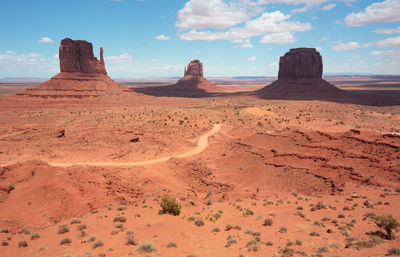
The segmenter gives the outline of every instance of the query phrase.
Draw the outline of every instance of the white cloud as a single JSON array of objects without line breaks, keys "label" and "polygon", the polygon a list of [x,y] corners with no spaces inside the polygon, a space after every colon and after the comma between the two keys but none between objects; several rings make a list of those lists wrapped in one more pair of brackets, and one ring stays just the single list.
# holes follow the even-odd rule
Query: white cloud
[{"label": "white cloud", "polygon": [[160,35],[155,37],[156,40],[170,40],[170,37],[163,34]]},{"label": "white cloud", "polygon": [[378,29],[374,31],[373,32],[381,34],[399,34],[400,32],[400,25],[399,27],[390,29]]},{"label": "white cloud", "polygon": [[55,60],[56,59],[59,59],[59,54],[58,53],[53,56]]},{"label": "white cloud", "polygon": [[204,29],[213,28],[222,29],[234,26],[247,20],[257,12],[257,8],[249,1],[237,1],[211,0],[207,1],[201,0],[189,0],[182,9],[178,11],[176,26],[181,29]]},{"label": "white cloud", "polygon": [[43,37],[39,40],[37,41],[40,43],[54,43],[54,42],[51,38],[47,37]]},{"label": "white cloud", "polygon": [[256,56],[252,56],[247,59],[250,61],[256,61],[257,60]]},{"label": "white cloud", "polygon": [[[220,40],[228,40],[232,41],[240,39],[249,39],[253,37],[264,35],[268,37],[264,41],[268,41],[269,37],[275,37],[271,41],[277,41],[275,33],[282,33],[286,40],[286,42],[294,42],[293,32],[299,32],[309,30],[311,29],[311,24],[298,22],[289,21],[292,15],[286,15],[277,10],[273,12],[265,12],[255,19],[245,22],[244,25],[233,27],[227,30],[223,31],[198,30],[192,29],[181,34],[179,39],[186,40],[205,40],[209,41]],[[281,41],[278,42],[281,43],[285,41],[285,40]]]},{"label": "white cloud", "polygon": [[345,17],[345,24],[348,26],[361,26],[373,23],[384,22],[393,22],[400,21],[400,0],[387,0],[382,2],[374,3],[365,8],[365,10],[355,13],[353,12]]},{"label": "white cloud", "polygon": [[375,56],[387,56],[391,57],[396,56],[400,57],[400,50],[389,50],[385,51],[372,51],[370,54],[370,55]]},{"label": "white cloud", "polygon": [[9,50],[4,53],[0,53],[0,77],[15,76],[19,77],[24,76],[49,76],[48,72],[54,73],[58,72],[58,61],[56,61],[51,58],[47,59],[42,54],[36,53],[20,54],[10,50]]},{"label": "white cloud", "polygon": [[322,51],[324,49],[322,48],[317,46],[317,47],[314,48],[318,51]]},{"label": "white cloud", "polygon": [[[241,42],[242,44],[236,47],[243,48],[253,48],[253,46],[249,39],[245,39],[247,40],[243,40],[243,42]],[[233,42],[236,40],[232,41]],[[237,40],[236,42],[238,42]]]},{"label": "white cloud", "polygon": [[352,42],[345,43],[341,43],[339,42],[334,46],[333,46],[332,50],[336,51],[340,51],[351,50],[359,48],[368,47],[368,45],[366,44],[361,45],[360,43],[352,41]]},{"label": "white cloud", "polygon": [[376,42],[376,45],[380,47],[395,47],[400,48],[400,36],[396,37],[388,38],[387,39]]},{"label": "white cloud", "polygon": [[296,42],[297,40],[298,39],[294,38],[293,33],[289,32],[284,32],[280,33],[274,33],[267,35],[264,36],[260,41],[260,43],[271,44],[288,44]]},{"label": "white cloud", "polygon": [[304,5],[303,7],[294,9],[293,8],[292,13],[300,12],[304,12],[311,8],[315,6],[319,6],[325,3],[331,1],[329,0],[260,0],[256,3],[261,4],[279,4],[298,5]]},{"label": "white cloud", "polygon": [[272,62],[274,63],[269,63],[269,66],[273,67],[277,67],[280,65],[276,62]]},{"label": "white cloud", "polygon": [[335,6],[336,8],[336,4],[330,3],[331,4],[327,4],[321,7],[322,8],[320,9],[325,11],[333,9]]}]

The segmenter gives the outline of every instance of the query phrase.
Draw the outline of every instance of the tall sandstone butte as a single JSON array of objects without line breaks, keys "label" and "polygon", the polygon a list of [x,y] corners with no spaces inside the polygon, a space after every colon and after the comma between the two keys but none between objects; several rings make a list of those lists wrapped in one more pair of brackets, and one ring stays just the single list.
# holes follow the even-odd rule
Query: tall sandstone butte
[{"label": "tall sandstone butte", "polygon": [[61,72],[56,75],[49,80],[38,86],[26,90],[22,95],[47,98],[50,97],[69,97],[73,98],[96,97],[114,97],[118,95],[126,95],[127,92],[133,94],[130,90],[113,81],[107,74],[103,57],[103,49],[100,47],[100,61],[93,55],[93,47],[91,43],[83,40],[73,40],[66,38],[61,41],[59,50],[60,66]]},{"label": "tall sandstone butte", "polygon": [[184,76],[195,76],[204,77],[203,70],[203,64],[198,60],[193,60],[188,64],[187,69],[185,66],[185,69]]},{"label": "tall sandstone butte", "polygon": [[61,41],[59,49],[60,67],[61,72],[79,72],[89,74],[102,74],[107,75],[107,74],[103,57],[103,48],[100,48],[100,61],[94,56],[92,43],[86,41],[80,40],[73,40],[66,38]]},{"label": "tall sandstone butte", "polygon": [[301,78],[312,78],[321,79],[323,71],[323,65],[322,58],[319,52],[317,52],[315,48],[297,48],[295,49],[290,49],[284,56],[280,57],[279,72],[278,78],[290,78],[294,79]]},{"label": "tall sandstone butte", "polygon": [[272,97],[287,97],[291,98],[296,97],[306,98],[318,96],[319,97],[336,97],[340,95],[343,95],[344,91],[339,89],[322,79],[323,69],[323,64],[321,54],[314,48],[295,48],[286,53],[284,56],[280,57],[278,80],[258,91],[261,96],[265,98]]}]

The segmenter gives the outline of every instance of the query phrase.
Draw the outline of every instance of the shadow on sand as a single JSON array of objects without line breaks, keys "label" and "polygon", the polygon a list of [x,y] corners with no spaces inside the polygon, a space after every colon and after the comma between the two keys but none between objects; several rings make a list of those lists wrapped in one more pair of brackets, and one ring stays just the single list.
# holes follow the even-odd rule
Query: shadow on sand
[{"label": "shadow on sand", "polygon": [[249,96],[261,99],[270,100],[290,100],[311,101],[315,100],[339,103],[364,105],[373,106],[393,106],[400,105],[400,91],[369,91],[371,90],[365,91],[353,90],[355,91],[340,90],[334,94],[314,93],[301,93],[279,94],[263,92],[263,89],[251,92],[238,92],[234,93],[218,92],[208,92],[202,89],[190,90],[182,90],[182,88],[175,85],[170,85],[166,86],[145,87],[137,88],[130,89],[138,93],[159,97],[181,97],[196,98],[219,97],[232,97]]}]

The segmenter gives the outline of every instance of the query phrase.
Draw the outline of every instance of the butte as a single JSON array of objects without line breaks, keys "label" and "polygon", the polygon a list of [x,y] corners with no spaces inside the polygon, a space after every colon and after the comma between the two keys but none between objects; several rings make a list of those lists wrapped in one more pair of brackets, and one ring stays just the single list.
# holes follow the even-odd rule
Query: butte
[{"label": "butte", "polygon": [[328,98],[342,97],[346,92],[334,86],[322,78],[323,70],[323,64],[321,54],[314,48],[295,48],[286,53],[284,56],[280,57],[278,80],[256,92],[263,98],[284,98],[305,99],[317,97]]},{"label": "butte", "polygon": [[222,92],[224,88],[217,86],[213,83],[205,78],[204,77],[203,68],[203,64],[198,60],[192,60],[184,70],[184,77],[179,80],[176,84],[164,86],[144,88],[139,88],[134,91],[138,92],[156,95],[175,96],[199,96],[212,94]]},{"label": "butte", "polygon": [[49,80],[36,87],[30,88],[19,95],[47,98],[52,97],[54,98],[59,97],[80,98],[95,97],[114,97],[120,95],[130,95],[135,93],[113,81],[107,74],[103,57],[103,48],[100,48],[100,60],[94,57],[92,43],[81,40],[73,40],[66,38],[61,41],[59,49],[60,68],[60,72]]}]

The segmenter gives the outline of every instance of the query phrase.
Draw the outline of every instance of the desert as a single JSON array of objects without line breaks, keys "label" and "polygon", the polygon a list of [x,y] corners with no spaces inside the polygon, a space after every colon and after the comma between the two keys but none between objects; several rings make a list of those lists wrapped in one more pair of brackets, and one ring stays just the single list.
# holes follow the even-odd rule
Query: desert
[{"label": "desert", "polygon": [[[21,54],[8,50],[0,43],[0,257],[32,256],[81,257],[163,256],[198,257],[248,257],[253,256],[292,257],[400,256],[400,73],[398,59],[398,39],[388,42],[387,36],[398,33],[398,28],[378,27],[380,23],[400,25],[396,13],[400,7],[396,0],[364,1],[212,1],[188,0],[183,3],[152,1],[107,1],[92,3],[44,3],[20,5],[7,0],[1,6],[23,21],[24,31],[50,31],[53,23],[58,34],[36,41],[43,54]],[[18,47],[34,44],[17,38],[15,30],[4,34]],[[169,26],[175,28],[168,34],[154,34]],[[26,19],[19,15],[17,10],[25,10]],[[323,37],[323,30],[332,33]],[[32,25],[25,21],[30,16]],[[12,23],[13,28],[22,28]]]}]

